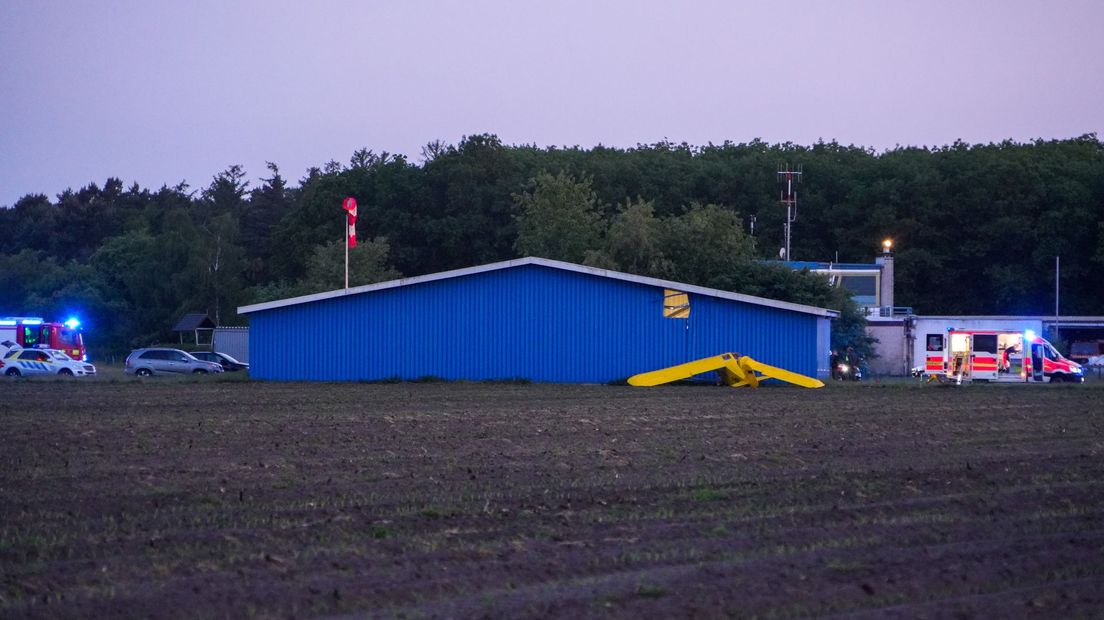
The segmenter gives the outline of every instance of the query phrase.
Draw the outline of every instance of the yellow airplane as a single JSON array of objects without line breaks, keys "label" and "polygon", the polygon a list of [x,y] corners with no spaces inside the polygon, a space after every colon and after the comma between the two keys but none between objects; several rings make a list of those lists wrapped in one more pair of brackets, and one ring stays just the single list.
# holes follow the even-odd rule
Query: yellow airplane
[{"label": "yellow airplane", "polygon": [[731,353],[730,352],[632,376],[628,380],[629,384],[635,386],[654,386],[686,379],[698,374],[716,370],[726,384],[732,387],[758,387],[760,379],[771,378],[808,388],[822,388],[824,383],[816,379],[759,362],[749,357]]}]

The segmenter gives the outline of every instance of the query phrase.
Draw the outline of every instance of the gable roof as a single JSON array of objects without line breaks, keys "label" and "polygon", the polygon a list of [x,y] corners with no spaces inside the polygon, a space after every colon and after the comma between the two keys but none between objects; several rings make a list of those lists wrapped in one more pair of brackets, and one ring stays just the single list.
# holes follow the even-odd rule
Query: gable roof
[{"label": "gable roof", "polygon": [[189,313],[182,318],[173,329],[174,332],[191,331],[199,329],[213,329],[217,326],[215,324],[206,313]]},{"label": "gable roof", "polygon": [[529,265],[533,265],[658,287],[676,289],[680,291],[756,305],[832,318],[839,316],[837,311],[811,306],[775,300],[671,281],[619,272],[537,257],[526,257],[518,259],[385,282],[239,307],[238,314],[245,314],[346,296],[430,282]]}]

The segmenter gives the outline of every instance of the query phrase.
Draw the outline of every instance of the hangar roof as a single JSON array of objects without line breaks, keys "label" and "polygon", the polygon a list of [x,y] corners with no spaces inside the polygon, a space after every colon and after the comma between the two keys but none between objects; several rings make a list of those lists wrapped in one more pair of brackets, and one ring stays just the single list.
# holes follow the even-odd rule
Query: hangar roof
[{"label": "hangar roof", "polygon": [[382,290],[478,274],[498,270],[530,265],[534,265],[659,287],[676,289],[680,291],[779,309],[833,318],[839,315],[837,311],[806,305],[780,301],[660,279],[589,267],[572,263],[536,257],[527,257],[519,259],[401,279],[321,293],[239,307],[237,312],[244,314]]}]

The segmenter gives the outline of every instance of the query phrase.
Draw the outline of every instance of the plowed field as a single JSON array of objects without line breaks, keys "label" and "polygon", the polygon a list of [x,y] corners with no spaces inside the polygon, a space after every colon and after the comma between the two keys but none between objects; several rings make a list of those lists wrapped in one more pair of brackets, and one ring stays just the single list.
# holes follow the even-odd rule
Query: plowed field
[{"label": "plowed field", "polygon": [[827,389],[679,387],[645,389],[602,386],[435,384],[278,384],[156,380],[140,382],[0,381],[0,617],[516,617],[808,616],[834,613],[885,616],[1065,617],[1104,614],[1104,386],[831,386]]}]

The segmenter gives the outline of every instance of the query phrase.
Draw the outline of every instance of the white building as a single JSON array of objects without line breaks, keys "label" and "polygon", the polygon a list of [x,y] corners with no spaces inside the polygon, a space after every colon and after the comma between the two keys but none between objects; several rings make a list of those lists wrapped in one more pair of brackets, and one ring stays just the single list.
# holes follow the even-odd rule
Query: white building
[{"label": "white building", "polygon": [[992,329],[1022,331],[1030,329],[1052,341],[1068,341],[1104,339],[1104,316],[984,316],[916,315],[912,308],[894,305],[894,257],[887,242],[873,264],[855,263],[793,262],[786,263],[797,269],[805,268],[827,276],[831,284],[850,291],[852,298],[865,311],[868,322],[867,333],[878,340],[874,347],[878,357],[869,361],[869,369],[872,375],[902,376],[909,374],[911,368],[923,364],[925,339],[928,334],[945,334],[948,329]]}]

